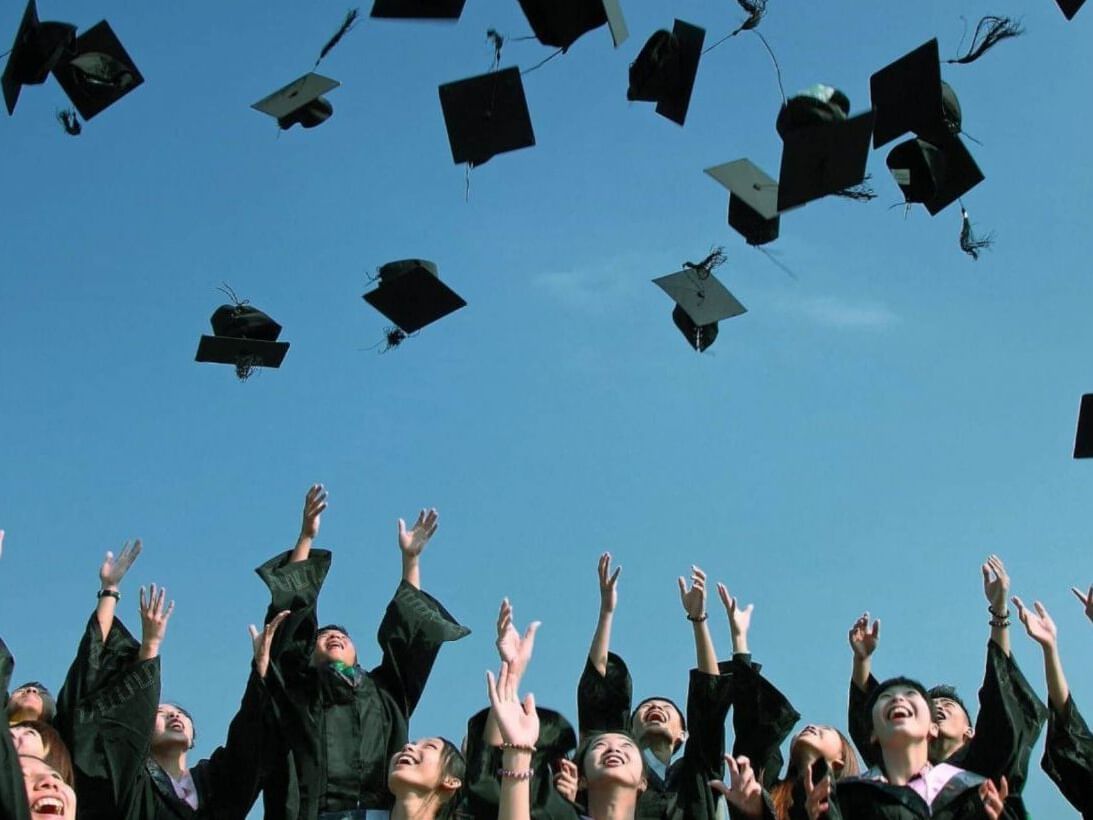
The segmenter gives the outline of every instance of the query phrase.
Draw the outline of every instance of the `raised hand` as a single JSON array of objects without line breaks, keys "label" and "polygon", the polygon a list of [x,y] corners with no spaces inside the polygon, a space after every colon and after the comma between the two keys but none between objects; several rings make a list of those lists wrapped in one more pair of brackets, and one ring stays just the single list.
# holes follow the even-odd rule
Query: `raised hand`
[{"label": "raised hand", "polygon": [[289,614],[289,609],[280,612],[270,620],[261,631],[254,625],[249,625],[248,630],[252,641],[253,659],[257,673],[261,679],[265,679],[269,666],[272,641],[276,630]]},{"label": "raised hand", "polygon": [[1057,643],[1057,630],[1053,620],[1040,601],[1034,602],[1035,612],[1030,611],[1019,597],[1015,596],[1011,599],[1018,612],[1018,616],[1021,622],[1025,627],[1028,634],[1043,647],[1055,647]]},{"label": "raised hand", "polygon": [[116,557],[112,551],[107,552],[99,571],[100,584],[101,590],[108,590],[117,591],[122,580],[132,564],[140,554],[143,545],[139,538],[132,542],[128,541],[124,543],[120,553]]},{"label": "raised hand", "polygon": [[[1072,591],[1082,604],[1086,615],[1089,620],[1093,622],[1093,585],[1090,585],[1088,593],[1084,594],[1076,587],[1072,587]],[[2,542],[3,531],[0,531],[0,542]]]},{"label": "raised hand", "polygon": [[487,671],[487,685],[492,713],[500,731],[504,743],[526,750],[532,749],[537,741],[539,734],[539,720],[535,707],[534,695],[528,693],[521,703],[517,689],[516,680],[510,671],[509,663],[502,663],[496,680],[491,672]]},{"label": "raised hand", "polygon": [[533,652],[535,636],[541,622],[535,621],[530,623],[522,638],[513,623],[513,607],[506,597],[501,604],[497,624],[497,639],[496,644],[501,661],[508,664],[510,675],[515,676],[517,685],[522,677]]},{"label": "raised hand", "polygon": [[819,784],[814,784],[812,776],[811,766],[804,769],[802,782],[806,796],[806,802],[805,807],[809,820],[817,820],[827,816],[830,806],[831,784],[831,778],[824,776]]},{"label": "raised hand", "polygon": [[552,777],[555,790],[565,799],[571,803],[576,802],[579,781],[577,765],[569,759],[562,757],[557,760],[556,765],[557,769]]},{"label": "raised hand", "polygon": [[870,657],[875,651],[879,642],[879,633],[880,623],[879,619],[873,621],[872,627],[869,623],[869,613],[865,611],[855,622],[848,633],[849,642],[855,657],[863,660]]},{"label": "raised hand", "polygon": [[600,595],[601,600],[600,607],[601,612],[613,612],[617,605],[617,583],[621,570],[621,566],[615,568],[614,572],[611,572],[611,553],[604,553],[599,560],[598,568]]},{"label": "raised hand", "polygon": [[982,566],[984,593],[987,598],[991,612],[996,617],[1003,617],[1007,612],[1006,605],[1009,594],[1010,580],[1001,559],[996,555],[991,554]]},{"label": "raised hand", "polygon": [[147,592],[143,585],[140,589],[139,602],[142,626],[142,640],[139,656],[141,660],[146,660],[157,656],[166,631],[167,623],[173,612],[175,602],[166,600],[166,589],[152,584]]},{"label": "raised hand", "polygon": [[982,801],[985,815],[991,820],[998,820],[1003,814],[1005,801],[1009,795],[1007,779],[1003,775],[997,787],[989,778],[979,787],[979,795]]},{"label": "raised hand", "polygon": [[419,556],[438,527],[438,514],[435,508],[421,510],[412,528],[408,530],[403,519],[398,519],[398,542],[400,550],[405,558],[415,558]]},{"label": "raised hand", "polygon": [[696,621],[703,621],[706,616],[706,574],[696,566],[692,565],[691,584],[689,588],[683,576],[678,577],[678,584],[682,605],[689,620]]},{"label": "raised hand", "polygon": [[730,777],[730,782],[727,786],[722,780],[710,780],[709,785],[726,798],[727,802],[748,818],[760,818],[763,814],[763,806],[762,787],[756,779],[749,760],[745,755],[735,758],[726,754],[724,758]]},{"label": "raised hand", "polygon": [[321,515],[328,505],[328,494],[323,484],[314,484],[309,489],[306,495],[302,516],[300,538],[313,539],[318,536],[321,520]]},{"label": "raised hand", "polygon": [[745,608],[740,608],[737,599],[731,596],[725,585],[719,582],[717,586],[719,596],[725,608],[729,623],[734,653],[748,653],[747,642],[747,636],[754,605],[750,604]]}]

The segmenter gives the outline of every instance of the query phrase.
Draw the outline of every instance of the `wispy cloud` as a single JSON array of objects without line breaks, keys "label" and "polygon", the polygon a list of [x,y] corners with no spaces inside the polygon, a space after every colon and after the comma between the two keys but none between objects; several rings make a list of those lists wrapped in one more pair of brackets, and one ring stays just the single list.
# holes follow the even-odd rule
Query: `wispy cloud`
[{"label": "wispy cloud", "polygon": [[837,297],[824,296],[780,300],[776,307],[784,313],[800,316],[822,326],[846,329],[878,330],[890,328],[900,322],[900,317],[885,305],[873,302],[850,302]]},{"label": "wispy cloud", "polygon": [[533,283],[567,308],[594,314],[616,312],[622,302],[631,300],[641,287],[648,283],[633,272],[637,269],[626,260],[615,259],[596,266],[588,266],[572,270],[543,273],[534,277]]}]

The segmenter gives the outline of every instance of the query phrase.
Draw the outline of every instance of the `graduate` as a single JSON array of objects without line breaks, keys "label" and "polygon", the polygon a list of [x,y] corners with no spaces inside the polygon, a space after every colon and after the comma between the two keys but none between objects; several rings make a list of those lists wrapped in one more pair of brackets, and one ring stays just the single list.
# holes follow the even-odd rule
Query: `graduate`
[{"label": "graduate", "polygon": [[[1047,710],[1019,669],[1010,649],[1008,598],[1010,579],[1001,560],[992,554],[981,567],[984,592],[988,602],[990,631],[984,680],[979,692],[980,710],[974,725],[963,703],[951,686],[938,686],[930,690],[939,732],[930,741],[930,762],[946,762],[995,780],[1004,775],[1009,785],[1010,801],[1019,817],[1027,817],[1020,794],[1026,781],[1031,752],[1046,719]],[[879,620],[870,626],[867,612],[855,622],[849,634],[853,663],[848,712],[850,733],[864,761],[871,766],[879,762],[879,751],[869,739],[872,735],[871,717],[866,707],[877,685],[871,673],[871,657],[879,642]]]},{"label": "graduate", "polygon": [[22,756],[28,755],[42,759],[52,768],[60,774],[67,785],[74,786],[74,775],[70,754],[65,743],[55,728],[44,721],[30,720],[14,724],[9,728],[13,744],[18,754]]},{"label": "graduate", "polygon": [[875,686],[867,704],[871,720],[870,740],[879,750],[878,764],[863,774],[835,781],[825,776],[814,782],[810,770],[805,775],[806,808],[810,820],[918,820],[996,820],[1001,817],[1012,818],[1014,810],[1005,804],[1008,791],[1005,776],[997,784],[979,775],[949,763],[930,764],[929,744],[938,737],[938,726],[934,721],[935,707],[926,689],[918,681],[898,676]]},{"label": "graduate", "polygon": [[631,732],[648,767],[648,784],[641,797],[637,816],[650,819],[684,817],[695,820],[716,818],[718,800],[708,783],[721,777],[724,748],[724,723],[731,704],[731,675],[721,671],[707,625],[705,572],[693,566],[690,587],[681,576],[677,581],[685,614],[692,626],[698,665],[690,674],[686,716],[670,699],[657,697],[644,699],[631,713],[632,682],[624,661],[609,650],[614,611],[617,604],[617,587],[621,567],[611,571],[611,555],[606,553],[600,557],[598,569],[601,601],[598,620],[586,665],[578,685],[578,722],[582,740],[597,732]]},{"label": "graduate", "polygon": [[406,744],[392,756],[388,769],[388,786],[395,800],[390,812],[390,820],[436,820],[457,799],[466,771],[466,762],[458,748],[450,741],[442,737],[426,737]]},{"label": "graduate", "polygon": [[[1063,795],[1087,820],[1093,817],[1093,735],[1073,701],[1060,659],[1056,626],[1043,604],[1034,601],[1035,612],[1026,607],[1019,597],[1014,597],[1012,601],[1029,636],[1040,645],[1043,651],[1048,693],[1049,710],[1047,738],[1041,765],[1043,769],[1056,784]],[[1088,614],[1093,610],[1093,587],[1086,598],[1078,590],[1073,590],[1082,601]]]},{"label": "graduate", "polygon": [[407,723],[423,691],[441,645],[469,634],[436,600],[421,590],[420,555],[437,529],[437,512],[423,510],[412,528],[398,521],[398,545],[402,558],[402,577],[377,633],[383,660],[369,672],[361,668],[354,643],[345,627],[334,625],[318,628],[317,601],[332,559],[329,551],[312,548],[328,498],[322,485],[313,485],[306,495],[300,535],[293,549],[266,562],[256,570],[272,594],[267,622],[283,610],[291,613],[273,641],[268,683],[286,752],[268,774],[263,790],[266,820],[314,820],[324,815],[361,817],[370,810],[391,810],[394,799],[387,782],[389,760],[407,743]]},{"label": "graduate", "polygon": [[6,708],[9,725],[29,720],[52,721],[56,713],[56,703],[51,693],[41,682],[31,681],[21,685],[11,692]]}]

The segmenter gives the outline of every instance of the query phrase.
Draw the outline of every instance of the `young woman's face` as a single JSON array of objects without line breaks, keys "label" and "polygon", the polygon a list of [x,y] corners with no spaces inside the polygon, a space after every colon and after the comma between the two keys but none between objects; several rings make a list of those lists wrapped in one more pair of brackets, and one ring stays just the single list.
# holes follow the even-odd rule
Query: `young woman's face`
[{"label": "young woman's face", "polygon": [[154,726],[152,743],[153,747],[167,743],[182,745],[187,749],[193,747],[194,728],[191,720],[183,711],[173,704],[165,703],[158,707]]},{"label": "young woman's face", "polygon": [[606,733],[599,736],[588,745],[583,762],[584,777],[590,790],[603,783],[612,783],[644,790],[644,762],[640,751],[634,742],[626,734]]},{"label": "young woman's face", "polygon": [[10,729],[14,746],[18,754],[44,758],[46,754],[43,741],[38,731],[30,726],[15,726]]},{"label": "young woman's face", "polygon": [[[433,737],[406,743],[390,760],[388,776],[390,790],[397,795],[406,787],[414,787],[431,791],[443,785],[445,780],[444,768],[444,742],[441,738]],[[452,788],[458,788],[458,782],[447,784]]]},{"label": "young woman's face", "polygon": [[40,690],[34,686],[25,686],[13,691],[9,697],[8,710],[9,715],[18,713],[24,715],[23,719],[41,719],[44,709],[44,704]]},{"label": "young woman's face", "polygon": [[76,795],[72,788],[65,784],[60,774],[41,759],[29,756],[21,756],[20,760],[28,804],[33,820],[74,820],[76,813]]},{"label": "young woman's face", "polygon": [[800,752],[807,750],[811,750],[826,760],[829,766],[834,769],[839,768],[844,764],[844,751],[842,741],[836,730],[832,727],[823,725],[809,724],[792,739],[791,750]]},{"label": "young woman's face", "polygon": [[929,739],[936,736],[937,730],[927,702],[920,692],[912,686],[891,686],[879,694],[872,710],[873,734],[882,747],[889,741],[895,739],[916,740]]}]

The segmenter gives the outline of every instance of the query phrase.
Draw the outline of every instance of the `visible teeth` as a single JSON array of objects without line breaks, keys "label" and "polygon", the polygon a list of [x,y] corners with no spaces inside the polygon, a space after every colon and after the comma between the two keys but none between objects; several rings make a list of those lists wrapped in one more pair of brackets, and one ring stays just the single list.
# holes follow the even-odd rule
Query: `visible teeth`
[{"label": "visible teeth", "polygon": [[32,811],[45,814],[63,814],[64,808],[63,801],[55,797],[43,797],[35,801],[32,807]]}]

